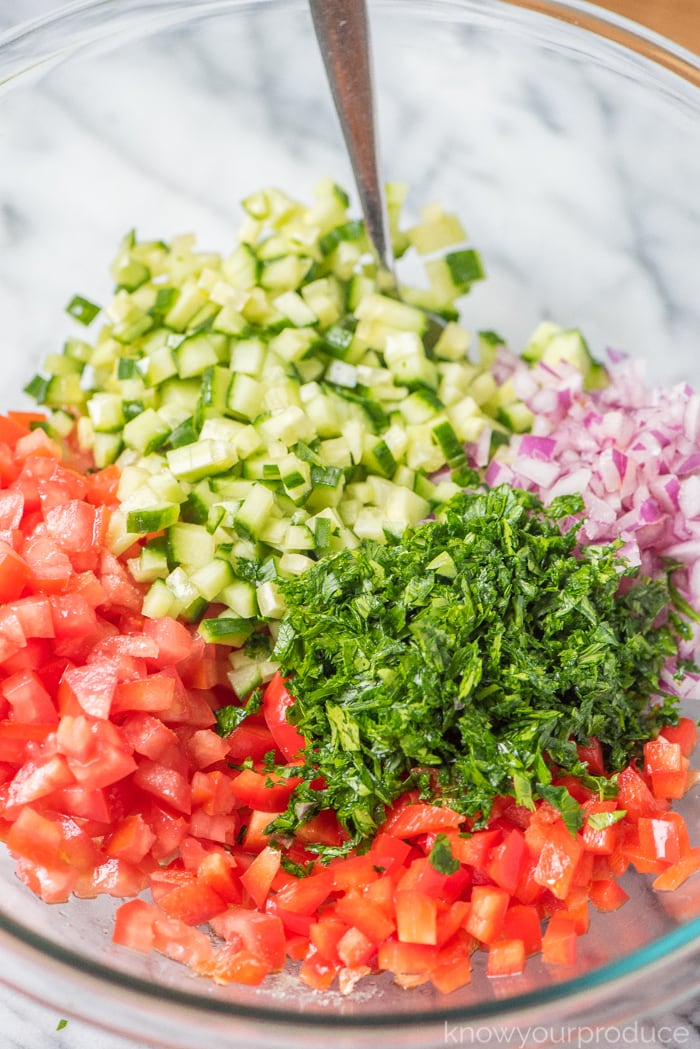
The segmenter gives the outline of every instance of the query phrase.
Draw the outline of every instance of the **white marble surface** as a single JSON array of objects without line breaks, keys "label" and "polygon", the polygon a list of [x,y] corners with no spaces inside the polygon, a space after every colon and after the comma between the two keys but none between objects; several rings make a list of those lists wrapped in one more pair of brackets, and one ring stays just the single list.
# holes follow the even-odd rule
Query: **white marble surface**
[{"label": "white marble surface", "polygon": [[[515,35],[507,46],[478,48],[472,30],[439,36],[432,53],[397,24],[391,33],[384,24],[382,38],[394,46],[379,78],[387,174],[412,182],[411,208],[435,197],[460,210],[493,275],[467,305],[469,324],[500,328],[516,345],[544,314],[584,328],[596,350],[608,343],[647,356],[653,373],[669,379],[700,377],[700,285],[698,274],[700,155],[699,118],[679,104],[670,118],[659,101],[659,85],[651,85],[639,105],[625,75],[610,94],[610,79],[592,63],[543,54],[544,74],[528,60]],[[268,20],[262,30],[247,31],[245,48],[229,30],[173,34],[167,49],[134,43],[119,53],[56,68],[43,83],[0,98],[0,308],[6,345],[2,399],[15,402],[18,387],[44,352],[57,348],[68,329],[61,309],[74,290],[99,298],[107,286],[103,266],[118,237],[132,225],[151,237],[192,229],[206,245],[225,248],[237,215],[232,202],[268,181],[309,196],[312,175],[329,174],[349,185],[328,100],[319,93],[320,71],[303,40],[290,38],[291,22]],[[119,1039],[69,1015],[74,1005],[66,1002],[67,1026],[57,1031],[63,1012],[42,1006],[0,986],[0,1049],[144,1049],[148,1042]],[[646,1020],[638,1044],[700,1048],[700,1001]],[[0,30],[58,7],[55,0],[0,0]],[[435,105],[422,109],[417,85],[429,85]],[[11,977],[12,961],[0,952],[0,979]],[[621,1028],[617,1043],[633,1044],[629,1029]],[[456,60],[461,40],[468,49],[469,61]],[[522,119],[510,121],[516,98]],[[661,91],[677,91],[670,80]]]}]

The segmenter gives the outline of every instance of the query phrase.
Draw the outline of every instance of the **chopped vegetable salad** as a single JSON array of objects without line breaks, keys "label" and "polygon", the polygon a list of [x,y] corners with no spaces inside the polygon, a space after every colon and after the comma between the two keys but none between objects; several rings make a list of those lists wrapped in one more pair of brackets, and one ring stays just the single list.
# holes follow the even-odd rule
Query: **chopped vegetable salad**
[{"label": "chopped vegetable salad", "polygon": [[494,332],[481,332],[473,347],[455,304],[485,272],[457,217],[432,204],[408,230],[400,222],[405,187],[388,188],[394,248],[423,258],[427,284],[403,289],[401,303],[380,293],[362,224],[350,216],[345,192],[325,180],[308,207],[273,189],[245,200],[246,219],[230,255],[198,251],[190,235],[164,242],[125,237],[111,268],[116,293],[104,309],[77,295],[67,310],[82,327],[26,386],[39,408],[0,417],[0,831],[22,882],[49,904],[106,894],[119,898],[112,938],[127,949],[163,953],[218,983],[258,984],[293,961],[308,987],[350,993],[361,979],[384,970],[406,989],[427,982],[447,995],[470,982],[473,952],[486,951],[488,977],[521,974],[531,954],[551,965],[572,966],[592,910],[613,911],[628,898],[618,879],[630,868],[670,892],[700,867],[700,850],[671,804],[695,784],[696,723],[678,712],[694,684],[700,601],[700,398],[687,387],[649,391],[633,366],[613,354],[605,366],[593,358],[581,333],[544,322],[518,355]]}]

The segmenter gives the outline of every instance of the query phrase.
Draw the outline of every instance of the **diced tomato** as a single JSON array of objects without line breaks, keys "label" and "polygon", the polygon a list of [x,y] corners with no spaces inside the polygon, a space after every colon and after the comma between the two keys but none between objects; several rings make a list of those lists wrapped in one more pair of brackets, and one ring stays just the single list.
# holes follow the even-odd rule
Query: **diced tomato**
[{"label": "diced tomato", "polygon": [[56,790],[45,799],[48,807],[57,811],[76,818],[107,826],[112,824],[113,813],[105,792],[102,788],[89,788],[77,783],[72,783]]},{"label": "diced tomato", "polygon": [[40,763],[28,762],[21,767],[10,784],[5,805],[5,816],[12,809],[32,803],[51,794],[56,790],[74,783],[74,777],[64,757],[57,754]]},{"label": "diced tomato", "polygon": [[549,920],[542,939],[542,957],[544,962],[548,964],[565,965],[573,965],[576,958],[576,951],[577,937],[574,920],[566,915],[556,911]]},{"label": "diced tomato", "polygon": [[49,599],[55,635],[57,639],[78,639],[84,641],[95,636],[98,631],[98,623],[96,614],[83,594],[75,593],[52,594]]},{"label": "diced tomato", "polygon": [[13,602],[13,610],[18,619],[23,632],[26,638],[55,638],[55,633],[51,611],[51,606],[47,595],[35,594],[23,597]]},{"label": "diced tomato", "polygon": [[266,754],[275,750],[276,744],[269,729],[261,717],[252,715],[243,720],[226,739],[230,759],[235,763],[240,763],[247,759],[251,759],[255,762],[263,759]]},{"label": "diced tomato", "polygon": [[310,988],[318,991],[329,990],[340,970],[340,962],[329,962],[318,952],[312,947],[307,954],[302,963],[299,973],[299,978]]},{"label": "diced tomato", "polygon": [[300,781],[295,778],[257,772],[252,769],[243,769],[233,781],[232,786],[233,791],[240,803],[254,809],[273,813],[282,812],[286,809],[290,797],[295,785]]},{"label": "diced tomato", "polygon": [[243,840],[243,845],[246,850],[255,853],[260,851],[269,844],[270,836],[267,832],[267,828],[272,821],[273,817],[269,812],[259,810],[255,810],[248,813]]},{"label": "diced tomato", "polygon": [[133,780],[135,785],[167,803],[179,812],[189,815],[191,811],[191,798],[188,781],[185,776],[176,769],[157,761],[143,758],[139,763],[134,773]]},{"label": "diced tomato", "polygon": [[66,841],[62,826],[58,821],[45,817],[29,806],[25,806],[20,811],[9,830],[7,837],[8,848],[36,866],[59,871],[70,867],[68,857],[63,850]]},{"label": "diced tomato", "polygon": [[19,438],[15,445],[15,453],[18,458],[43,457],[60,461],[62,457],[62,450],[59,444],[50,438],[42,428],[38,427],[27,434]]},{"label": "diced tomato", "polygon": [[397,890],[395,898],[396,922],[398,940],[402,942],[437,945],[437,901],[434,897],[417,890]]},{"label": "diced tomato", "polygon": [[94,870],[87,872],[79,878],[74,891],[76,895],[86,898],[92,898],[102,895],[109,895],[113,897],[122,899],[135,897],[147,887],[147,877],[141,866],[133,864],[126,860],[112,857],[95,866]]},{"label": "diced tomato", "polygon": [[227,940],[238,937],[246,949],[259,958],[268,966],[268,971],[280,971],[284,966],[286,959],[284,928],[280,919],[273,914],[259,913],[241,908],[229,908],[211,921],[212,927],[217,934]]},{"label": "diced tomato", "polygon": [[[383,907],[380,903],[372,899],[364,892],[358,890],[351,892],[347,892],[338,899],[335,905],[334,912],[335,916],[349,926],[353,926],[359,929],[375,946],[390,936],[396,931],[396,921],[387,912],[388,908]],[[392,897],[391,912],[394,909]],[[399,939],[405,938],[399,933]],[[405,898],[401,906],[405,906]]]},{"label": "diced tomato", "polygon": [[635,820],[642,816],[647,816],[664,811],[664,807],[654,796],[646,783],[636,768],[632,765],[628,765],[620,773],[618,779],[618,803],[620,808],[626,810],[628,817]]},{"label": "diced tomato", "polygon": [[565,899],[572,885],[577,865],[583,853],[583,846],[577,837],[571,834],[562,821],[560,820],[550,826],[548,835],[542,847],[535,870],[534,877],[537,882],[548,889],[559,899]]},{"label": "diced tomato", "polygon": [[487,976],[492,977],[516,975],[524,972],[526,954],[523,940],[516,938],[496,940],[489,945],[487,964]]},{"label": "diced tomato", "polygon": [[177,918],[189,925],[200,925],[225,910],[227,903],[210,885],[193,875],[190,880],[176,886],[158,900],[159,905],[169,916]]},{"label": "diced tomato", "polygon": [[385,870],[390,870],[396,866],[400,866],[404,863],[411,852],[411,845],[392,835],[380,831],[375,837],[368,855],[373,861],[375,865]]},{"label": "diced tomato", "polygon": [[209,972],[214,961],[214,952],[210,937],[203,932],[174,917],[167,916],[160,910],[154,921],[154,948],[165,955],[190,966],[195,971]]},{"label": "diced tomato", "polygon": [[147,954],[155,947],[155,922],[160,913],[159,907],[140,899],[132,899],[122,905],[116,910],[112,934],[113,942]]},{"label": "diced tomato", "polygon": [[[691,785],[687,767],[678,771],[666,770],[661,770],[651,773],[652,791],[656,799],[666,800],[670,799],[677,800],[682,798]],[[687,762],[688,758],[683,760]]]},{"label": "diced tomato", "polygon": [[343,830],[334,812],[330,810],[322,810],[298,826],[295,832],[295,836],[298,841],[331,846],[339,846],[348,836]]},{"label": "diced tomato", "polygon": [[376,944],[355,926],[350,926],[337,943],[337,954],[343,966],[354,967],[363,966],[371,960],[376,951]]},{"label": "diced tomato", "polygon": [[210,887],[222,898],[227,905],[238,905],[242,903],[243,897],[242,888],[235,861],[229,853],[215,850],[210,852],[201,859],[197,867],[197,879]]},{"label": "diced tomato", "polygon": [[457,828],[464,822],[464,816],[449,808],[421,803],[415,803],[396,810],[388,816],[381,830],[401,838],[412,837],[422,834]]},{"label": "diced tomato", "polygon": [[55,728],[55,723],[28,723],[5,720],[0,722],[0,761],[8,762],[18,765],[23,763],[31,752],[32,744],[38,743],[46,739]]},{"label": "diced tomato", "polygon": [[686,824],[677,813],[665,813],[655,817],[640,817],[637,824],[640,848],[653,860],[660,860],[675,864],[689,849],[689,842]]},{"label": "diced tomato", "polygon": [[520,904],[516,904],[509,907],[504,917],[503,924],[503,934],[506,939],[516,939],[523,942],[526,955],[537,953],[541,948],[542,934],[539,916],[534,906]]},{"label": "diced tomato", "polygon": [[74,570],[79,572],[97,567],[100,551],[106,535],[107,519],[103,509],[97,509],[86,502],[77,498],[59,505],[54,506],[44,512],[47,534],[55,542],[58,547],[70,556]]},{"label": "diced tomato", "polygon": [[175,691],[175,681],[172,676],[160,674],[153,674],[148,677],[116,683],[111,709],[111,713],[115,715],[129,711],[161,712],[169,709],[173,702]]},{"label": "diced tomato", "polygon": [[46,725],[58,722],[58,713],[51,697],[34,671],[25,669],[10,676],[0,685],[0,689],[10,708],[12,720],[23,723],[37,723]]},{"label": "diced tomato", "polygon": [[652,774],[659,771],[680,771],[684,769],[683,760],[683,755],[680,743],[670,741],[667,737],[660,735],[657,739],[647,742],[644,746],[644,762],[646,774]]},{"label": "diced tomato", "polygon": [[448,994],[462,987],[471,982],[471,955],[465,951],[461,951],[457,956],[442,962],[440,955],[430,975],[431,981],[437,990],[444,994]]},{"label": "diced tomato", "polygon": [[690,757],[698,743],[698,727],[695,721],[686,717],[681,717],[677,725],[673,726],[666,726],[660,730],[660,736],[672,743],[676,743],[680,746],[683,756]]},{"label": "diced tomato", "polygon": [[128,860],[137,864],[147,855],[155,842],[156,836],[143,817],[141,813],[132,813],[121,820],[114,828],[105,844],[105,850],[107,855]]},{"label": "diced tomato", "polygon": [[476,831],[466,836],[447,833],[454,856],[467,866],[485,870],[492,848],[502,839],[503,831],[499,828]]},{"label": "diced tomato", "polygon": [[45,903],[53,903],[66,902],[74,891],[80,875],[77,870],[70,868],[49,868],[38,865],[20,856],[16,859],[16,872],[18,877],[33,893],[41,898]]},{"label": "diced tomato", "polygon": [[456,900],[448,905],[438,904],[437,923],[437,945],[441,947],[451,940],[463,928],[469,913],[470,905],[467,900]]},{"label": "diced tomato", "polygon": [[331,863],[329,867],[333,875],[333,885],[334,891],[343,893],[360,891],[371,883],[379,878],[382,872],[377,869],[377,865],[373,857],[368,854],[345,857]]},{"label": "diced tomato", "polygon": [[603,912],[616,910],[629,899],[628,894],[616,880],[612,879],[592,880],[589,890],[589,899],[596,909]]},{"label": "diced tomato", "polygon": [[378,947],[377,966],[380,970],[387,970],[397,975],[402,974],[417,974],[430,973],[436,964],[438,956],[438,948],[430,945],[402,942],[392,939],[388,939]]},{"label": "diced tomato", "polygon": [[311,924],[309,932],[310,943],[326,962],[338,962],[337,948],[338,943],[350,926],[345,922],[339,919],[333,914],[322,914],[317,922]]},{"label": "diced tomato", "polygon": [[500,844],[494,845],[491,850],[489,859],[486,865],[486,871],[495,883],[507,891],[510,895],[514,894],[519,883],[523,869],[528,857],[527,849],[523,833],[517,828],[513,828]]},{"label": "diced tomato", "polygon": [[228,746],[226,741],[214,731],[209,729],[199,729],[188,735],[184,745],[193,768],[200,769],[205,769],[224,760],[228,754]]},{"label": "diced tomato", "polygon": [[294,726],[287,721],[287,713],[295,701],[286,688],[282,676],[278,673],[273,678],[265,689],[262,707],[264,718],[276,745],[287,760],[295,759],[306,744],[304,738]]},{"label": "diced tomato", "polygon": [[275,877],[280,868],[281,858],[281,850],[266,846],[253,860],[249,867],[241,876],[240,882],[253,900],[256,906],[262,910]]},{"label": "diced tomato", "polygon": [[162,667],[169,666],[176,666],[191,657],[198,644],[186,626],[176,620],[168,617],[157,619],[148,619],[143,621],[143,631],[146,636],[154,640],[157,644],[158,654],[155,661]]},{"label": "diced tomato", "polygon": [[577,745],[577,752],[579,759],[587,764],[588,770],[591,775],[605,775],[605,769],[602,746],[599,740],[592,739],[589,743]]},{"label": "diced tomato", "polygon": [[217,954],[215,959],[206,971],[217,983],[222,984],[233,982],[245,985],[258,986],[271,971],[264,961],[250,951],[240,947],[235,943],[226,943]]},{"label": "diced tomato", "polygon": [[657,891],[673,891],[686,881],[689,876],[700,869],[700,847],[693,847],[680,860],[668,867],[654,879],[653,886]]},{"label": "diced tomato", "polygon": [[617,802],[597,799],[584,805],[586,820],[581,832],[581,839],[587,853],[592,853],[596,855],[611,855],[619,839],[619,829],[616,823],[612,822],[607,825],[597,827],[589,820],[589,816],[609,816],[617,811]]},{"label": "diced tomato", "polygon": [[89,502],[95,505],[112,505],[118,502],[118,490],[121,473],[117,465],[113,464],[102,469],[86,475],[86,497]]},{"label": "diced tomato", "polygon": [[474,885],[471,892],[470,909],[465,925],[466,930],[478,940],[484,943],[490,943],[497,939],[502,929],[509,902],[509,894],[503,889],[495,886],[483,885]]},{"label": "diced tomato", "polygon": [[0,603],[10,602],[20,597],[30,577],[31,571],[29,566],[23,558],[19,556],[9,544],[0,539]]},{"label": "diced tomato", "polygon": [[292,878],[287,887],[279,891],[276,896],[277,903],[282,908],[299,914],[310,915],[314,913],[322,903],[326,900],[333,890],[333,875],[328,869],[321,869],[306,877]]},{"label": "diced tomato", "polygon": [[57,732],[57,742],[59,750],[66,758],[69,768],[78,782],[92,788],[105,787],[120,780],[136,770],[137,766],[132,753],[122,733],[111,722],[94,720],[81,715],[75,717],[65,716],[60,721]]},{"label": "diced tomato", "polygon": [[92,665],[74,666],[66,669],[62,683],[73,695],[81,711],[92,718],[105,719],[109,717],[112,701],[117,685],[117,675],[113,666],[106,663],[97,663]]}]

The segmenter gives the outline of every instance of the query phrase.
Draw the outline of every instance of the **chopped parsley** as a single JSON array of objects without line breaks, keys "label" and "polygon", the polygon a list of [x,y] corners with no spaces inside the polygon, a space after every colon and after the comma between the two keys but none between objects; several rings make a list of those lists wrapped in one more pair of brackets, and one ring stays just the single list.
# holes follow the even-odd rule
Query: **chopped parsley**
[{"label": "chopped parsley", "polygon": [[677,655],[679,618],[669,611],[669,592],[662,582],[641,577],[619,556],[617,545],[577,546],[583,503],[578,496],[561,497],[546,509],[533,494],[504,487],[457,495],[437,517],[381,544],[370,540],[319,561],[300,576],[280,583],[287,609],[274,650],[295,701],[287,714],[307,740],[305,765],[295,770],[302,778],[278,824],[287,833],[318,809],[333,808],[355,845],[368,841],[384,819],[386,807],[409,788],[418,788],[425,799],[446,803],[478,824],[486,823],[495,797],[509,795],[530,808],[540,798],[557,805],[571,829],[581,825],[580,808],[556,776],[574,775],[608,794],[610,781],[592,777],[578,757],[576,745],[600,739],[609,772],[621,769],[662,726],[677,720],[676,699],[664,694],[660,683],[663,666]]},{"label": "chopped parsley", "polygon": [[443,833],[437,835],[428,856],[429,861],[433,868],[440,873],[447,874],[452,874],[459,870],[461,866],[460,862],[454,855],[447,835]]}]

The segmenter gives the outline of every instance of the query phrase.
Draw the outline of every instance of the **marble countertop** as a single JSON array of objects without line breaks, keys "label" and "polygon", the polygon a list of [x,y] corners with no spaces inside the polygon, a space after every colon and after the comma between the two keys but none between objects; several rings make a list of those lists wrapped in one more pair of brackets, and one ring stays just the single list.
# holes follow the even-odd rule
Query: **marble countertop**
[{"label": "marble countertop", "polygon": [[[0,952],[0,1049],[141,1049],[147,1049],[151,1043],[128,1040],[105,1032],[91,1025],[41,1005],[7,989],[2,980],[8,975],[12,962]],[[637,1028],[637,1043],[656,1049],[685,1046],[691,1049],[700,1049],[700,1000],[687,1002],[673,1011],[655,1015]],[[0,0],[0,31],[61,6],[56,0]],[[600,1034],[595,1045],[634,1044],[630,1029],[622,1028],[607,1041]],[[199,217],[212,228],[217,211],[217,201],[208,212],[192,210],[187,218],[196,221]],[[176,170],[166,192],[173,195],[173,215],[177,204],[178,183]],[[198,73],[195,55],[192,64],[184,72],[195,78]],[[111,132],[117,142],[120,131],[118,113]],[[551,122],[555,132],[558,116],[555,112],[544,115]],[[679,324],[690,322],[680,314]],[[533,107],[537,107],[538,99],[533,96]],[[0,190],[3,175],[0,170]],[[95,222],[103,222],[100,215]],[[691,320],[696,324],[697,314]],[[61,119],[65,116],[57,110]],[[642,320],[647,325],[646,315]]]}]

